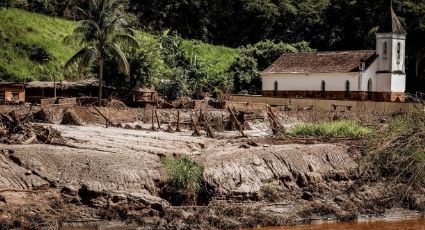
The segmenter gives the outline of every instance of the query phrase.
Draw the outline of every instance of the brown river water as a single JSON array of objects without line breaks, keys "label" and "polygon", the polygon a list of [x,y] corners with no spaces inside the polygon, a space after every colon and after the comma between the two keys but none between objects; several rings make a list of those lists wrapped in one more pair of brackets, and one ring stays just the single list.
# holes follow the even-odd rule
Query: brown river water
[{"label": "brown river water", "polygon": [[[408,219],[397,220],[392,219],[372,220],[361,220],[357,222],[340,222],[326,223],[305,225],[301,226],[287,227],[268,227],[264,228],[246,229],[249,230],[425,230],[425,218],[410,218]],[[121,229],[138,229],[134,227],[119,225],[119,223],[104,223],[97,226],[66,227],[65,230],[83,230],[106,229],[110,230]]]},{"label": "brown river water", "polygon": [[328,223],[305,225],[306,226],[285,227],[259,228],[255,230],[425,230],[425,218],[418,219],[392,220],[378,220],[370,221],[348,222],[344,222]]}]

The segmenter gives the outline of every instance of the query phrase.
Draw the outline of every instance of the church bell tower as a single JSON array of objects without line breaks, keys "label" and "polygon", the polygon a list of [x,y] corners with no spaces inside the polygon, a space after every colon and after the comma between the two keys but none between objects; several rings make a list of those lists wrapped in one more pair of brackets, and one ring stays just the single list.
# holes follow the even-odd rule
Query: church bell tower
[{"label": "church bell tower", "polygon": [[405,56],[406,36],[406,32],[395,13],[392,6],[392,0],[388,11],[384,16],[382,21],[376,34],[376,52],[378,56],[377,83],[377,91],[391,93],[404,93],[405,91],[406,80],[405,67]]}]

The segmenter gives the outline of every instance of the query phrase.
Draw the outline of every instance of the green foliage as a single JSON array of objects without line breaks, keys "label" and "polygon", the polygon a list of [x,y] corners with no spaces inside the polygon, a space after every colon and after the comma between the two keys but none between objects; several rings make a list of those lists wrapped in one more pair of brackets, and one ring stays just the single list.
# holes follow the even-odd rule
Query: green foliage
[{"label": "green foliage", "polygon": [[[73,22],[16,9],[10,8],[0,8],[0,77],[4,80],[18,81],[29,80],[50,80],[54,77],[58,80],[63,78],[63,67],[67,60],[81,48],[80,44],[67,44],[63,42],[64,38],[68,35],[72,33],[78,24]],[[131,78],[130,82],[138,82],[142,85],[156,84],[160,78],[170,79],[172,70],[165,65],[159,46],[159,42],[160,38],[140,31],[135,31],[135,36],[141,45],[140,50],[136,49],[136,54],[132,54],[129,50],[125,50],[131,69]],[[182,48],[187,55],[192,54],[196,54],[199,60],[205,64],[202,66],[203,70],[208,73],[209,83],[223,78],[219,73],[223,73],[230,65],[233,61],[239,50],[219,46],[215,46],[203,43],[193,40],[182,40]],[[46,55],[49,57],[47,62],[32,61],[31,57],[36,57],[41,54],[42,57]],[[74,78],[78,73],[78,68],[75,68],[66,76]],[[134,66],[133,60],[147,61]],[[125,85],[125,81],[119,81]],[[130,87],[129,83],[124,87]],[[110,72],[115,73],[120,71]]]},{"label": "green foliage", "polygon": [[[149,87],[157,84],[160,79],[167,70],[163,62],[159,47],[159,45],[155,42],[144,39],[141,43],[140,49],[125,52],[130,68],[130,75],[127,81],[122,80],[127,77],[117,69],[113,64],[113,60],[108,59],[105,65],[105,85],[111,85],[124,91],[121,92],[130,92],[130,91],[145,87]],[[121,95],[125,97],[130,95]]]},{"label": "green foliage", "polygon": [[392,120],[389,126],[372,137],[367,143],[370,148],[370,156],[365,163],[371,170],[382,176],[395,178],[395,182],[399,182],[404,184],[409,188],[404,191],[412,188],[425,185],[425,118],[423,108],[397,117]]},{"label": "green foliage", "polygon": [[334,137],[349,137],[351,138],[364,137],[371,134],[372,130],[368,128],[364,127],[354,121],[342,120],[341,121],[337,121],[321,123],[299,124],[294,127],[291,133],[295,135],[306,136],[313,136]]},{"label": "green foliage", "polygon": [[130,67],[127,58],[122,50],[122,46],[128,46],[136,49],[139,45],[133,36],[133,32],[125,27],[126,23],[123,10],[123,6],[121,2],[117,0],[91,0],[88,10],[79,9],[83,15],[84,19],[79,22],[79,24],[72,34],[68,36],[63,40],[66,42],[78,42],[84,47],[70,58],[65,65],[66,70],[75,65],[81,69],[83,67],[89,67],[93,65],[97,65],[99,69],[98,75],[99,81],[99,89],[98,104],[101,106],[103,83],[104,63],[109,60],[114,60],[115,64],[123,75],[129,78],[130,72]]},{"label": "green foliage", "polygon": [[233,49],[228,47],[222,46],[213,46],[209,44],[201,42],[197,40],[183,40],[183,48],[188,56],[196,55],[199,61],[203,62],[205,64],[201,67],[208,73],[209,76],[215,75],[219,75],[226,71],[231,65],[237,56],[239,51],[238,49]]},{"label": "green foliage", "polygon": [[281,42],[276,43],[270,40],[265,40],[257,43],[253,45],[249,45],[241,51],[245,54],[244,55],[252,57],[256,60],[257,64],[257,68],[261,71],[265,69],[284,53],[308,52],[313,52],[314,50],[309,47],[309,43],[305,42],[305,41],[293,44],[289,44]]},{"label": "green foliage", "polygon": [[203,173],[203,167],[197,163],[184,156],[181,156],[176,158],[170,157],[165,157],[162,161],[167,179],[168,183],[176,189],[177,191],[194,195],[198,193],[202,189]]},{"label": "green foliage", "polygon": [[261,83],[260,74],[257,68],[257,63],[254,57],[249,56],[242,52],[236,59],[235,61],[229,69],[228,73],[233,80],[233,92],[243,94],[258,94],[261,89]]},{"label": "green foliage", "polygon": [[296,42],[304,40],[309,40],[314,33],[319,30],[318,25],[323,25],[323,12],[330,0],[306,0],[302,1],[288,0],[235,0],[231,1],[225,0],[184,0],[142,1],[130,0],[131,11],[136,15],[144,28],[156,31],[161,31],[168,28],[175,30],[184,38],[193,38],[216,44],[224,44],[228,46],[235,47],[248,44],[253,44],[262,40],[269,39],[273,39],[290,42]]},{"label": "green foliage", "polygon": [[307,52],[315,51],[310,48],[308,42],[301,42],[293,44],[288,44],[281,42],[276,43],[269,40],[264,40],[252,45],[241,48],[241,52],[230,67],[227,73],[232,80],[233,78],[233,92],[245,94],[247,93],[252,94],[261,94],[261,84],[260,71],[262,71],[270,65],[279,57],[284,53]]},{"label": "green foliage", "polygon": [[[184,39],[195,39],[205,42],[233,47],[244,46],[266,40],[282,41],[286,43],[296,43],[300,41],[308,41],[312,47],[321,50],[340,50],[375,49],[374,33],[379,25],[384,13],[388,13],[390,1],[386,0],[357,1],[337,0],[233,0],[170,0],[150,1],[128,0],[127,11],[132,13],[129,17],[133,25],[153,33],[158,34],[165,30],[175,31]],[[408,34],[406,70],[409,77],[407,87],[410,92],[423,91],[423,84],[425,80],[425,29],[425,4],[423,0],[393,0],[393,8],[404,24]],[[65,1],[51,0],[4,0],[0,2],[0,7],[16,7],[45,14],[64,17],[70,19],[81,19],[80,15],[73,13],[73,7],[87,8],[89,0],[69,0]],[[231,65],[238,52],[224,47],[209,50],[210,46],[191,41],[187,41],[189,54],[194,50],[202,61],[208,64],[208,74],[220,75]],[[43,67],[42,69],[33,69],[37,72],[50,73],[51,69]],[[264,66],[259,60],[258,67],[261,71]]]},{"label": "green foliage", "polygon": [[161,46],[161,51],[163,55],[165,64],[169,67],[171,71],[168,78],[169,80],[162,81],[158,88],[161,93],[169,100],[174,100],[183,96],[190,96],[201,100],[205,95],[205,93],[210,93],[214,94],[223,91],[228,91],[230,86],[229,81],[226,75],[216,69],[209,71],[210,67],[210,64],[202,59],[195,51],[197,45],[191,46],[178,36],[170,36],[166,33],[159,39]]},{"label": "green foliage", "polygon": [[174,68],[169,77],[169,79],[162,79],[157,85],[157,91],[162,94],[162,96],[169,100],[175,100],[181,97],[188,96],[190,92],[188,84],[188,74],[186,70],[182,68],[178,67],[179,68]]},{"label": "green foliage", "polygon": [[77,47],[67,46],[62,43],[63,38],[75,28],[75,24],[71,22],[63,20],[26,12],[21,10],[0,8],[0,71],[3,79],[16,80],[21,81],[29,79],[47,79],[51,80],[54,76],[57,80],[62,78],[62,68],[66,61],[75,51]]}]

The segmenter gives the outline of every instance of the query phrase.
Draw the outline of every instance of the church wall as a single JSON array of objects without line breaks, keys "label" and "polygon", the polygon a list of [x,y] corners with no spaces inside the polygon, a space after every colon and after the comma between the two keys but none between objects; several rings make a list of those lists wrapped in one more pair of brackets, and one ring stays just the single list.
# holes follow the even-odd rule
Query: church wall
[{"label": "church wall", "polygon": [[405,74],[392,74],[391,81],[391,92],[405,92],[405,88],[406,76]]},{"label": "church wall", "polygon": [[[389,72],[391,68],[392,58],[393,43],[392,40],[392,34],[377,34],[376,37],[376,51],[378,55],[379,64],[378,65],[378,71],[383,72]],[[385,56],[384,51],[384,47],[386,42],[387,46],[387,53]]]},{"label": "church wall", "polygon": [[391,73],[377,73],[376,80],[376,87],[377,85],[376,91],[381,92],[390,92],[391,86]]},{"label": "church wall", "polygon": [[262,85],[263,91],[273,91],[275,80],[278,84],[278,91],[321,91],[321,87],[322,81],[325,81],[326,87],[326,91],[345,91],[345,83],[348,79],[350,83],[350,91],[362,91],[358,89],[359,73],[313,73],[309,74],[303,73],[296,73],[274,74],[266,73],[262,75],[263,84]]},{"label": "church wall", "polygon": [[368,68],[367,70],[362,73],[361,84],[360,84],[361,86],[359,90],[360,91],[368,91],[368,82],[370,78],[372,81],[372,92],[376,92],[377,90],[377,85],[376,74],[378,67],[378,59],[376,59]]}]

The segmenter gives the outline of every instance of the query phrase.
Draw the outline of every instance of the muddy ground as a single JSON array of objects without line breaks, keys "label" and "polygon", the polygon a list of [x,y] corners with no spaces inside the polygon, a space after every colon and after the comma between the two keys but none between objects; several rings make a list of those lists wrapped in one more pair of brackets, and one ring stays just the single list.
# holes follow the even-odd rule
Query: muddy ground
[{"label": "muddy ground", "polygon": [[[182,132],[166,132],[169,125],[175,130],[176,110],[159,110],[160,130],[155,120],[156,131],[151,130],[152,111],[148,110],[99,108],[102,114],[89,107],[75,107],[70,109],[81,119],[82,126],[60,125],[65,108],[59,107],[43,108],[44,116],[42,125],[59,130],[67,143],[59,145],[36,144],[18,145],[0,144],[0,228],[19,228],[28,227],[54,229],[101,221],[111,223],[127,223],[129,228],[140,226],[144,229],[235,229],[262,226],[273,226],[303,223],[318,219],[356,220],[360,215],[380,215],[393,208],[408,208],[416,210],[425,210],[425,190],[406,194],[404,202],[394,202],[399,187],[382,178],[368,178],[361,174],[362,159],[365,152],[361,140],[306,138],[296,138],[283,135],[273,136],[267,116],[261,111],[247,113],[245,117],[250,127],[245,133],[248,137],[242,137],[236,129],[224,131],[229,119],[229,111],[221,110],[203,111],[215,131],[216,139],[208,138],[202,130],[202,136],[194,136],[189,124],[191,115],[196,118],[201,111],[181,110]],[[203,166],[204,189],[197,201],[190,202],[176,199],[164,193],[165,178],[161,160],[164,156],[188,155]],[[275,111],[280,123],[287,129],[300,122],[331,120],[349,118],[377,128],[385,124],[392,115],[358,114],[353,112],[315,111]],[[36,113],[43,109],[38,107],[2,106],[0,112],[4,113],[13,111],[25,116],[30,110]],[[104,116],[118,127],[107,127]],[[35,118],[34,122],[42,122]]]}]

